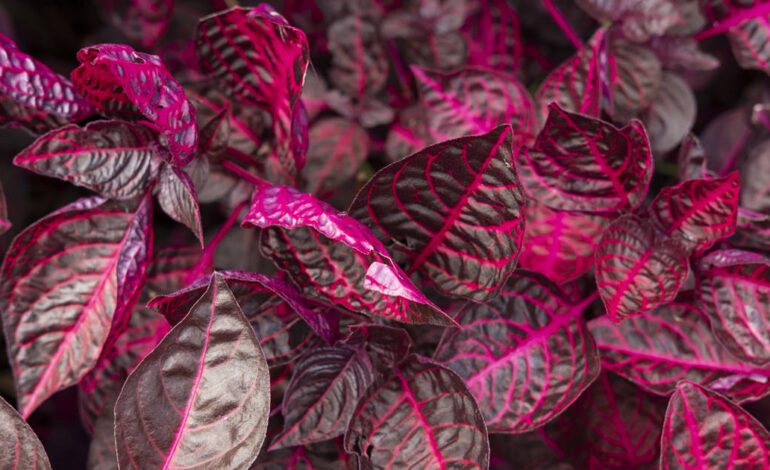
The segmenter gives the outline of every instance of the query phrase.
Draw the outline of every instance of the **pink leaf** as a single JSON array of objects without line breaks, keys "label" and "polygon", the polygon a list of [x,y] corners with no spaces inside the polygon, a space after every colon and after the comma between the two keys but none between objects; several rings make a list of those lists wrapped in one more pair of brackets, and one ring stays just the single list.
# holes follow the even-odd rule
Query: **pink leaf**
[{"label": "pink leaf", "polygon": [[13,407],[0,396],[0,445],[4,449],[0,454],[0,468],[11,470],[50,470],[51,466],[44,448],[32,429],[16,411]]}]

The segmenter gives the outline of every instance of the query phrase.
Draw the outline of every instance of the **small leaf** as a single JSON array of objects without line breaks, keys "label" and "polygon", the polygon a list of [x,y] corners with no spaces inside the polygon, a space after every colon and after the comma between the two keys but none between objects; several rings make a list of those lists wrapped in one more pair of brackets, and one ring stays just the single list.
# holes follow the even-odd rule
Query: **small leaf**
[{"label": "small leaf", "polygon": [[615,121],[624,122],[629,120],[653,103],[661,88],[662,74],[661,63],[653,52],[647,47],[620,40],[616,40],[611,42],[611,47],[608,54],[611,95],[611,113]]},{"label": "small leaf", "polygon": [[329,74],[330,79],[336,88],[349,96],[361,99],[365,96],[377,94],[384,86],[388,77],[389,69],[389,60],[378,31],[378,26],[357,14],[353,14],[336,19],[328,27],[327,35],[329,42],[328,46],[332,57],[332,65]]},{"label": "small leaf", "polygon": [[184,171],[177,167],[169,164],[164,164],[160,171],[158,185],[156,189],[158,202],[162,210],[173,219],[188,227],[200,242],[202,248],[205,244],[201,222],[201,215],[196,190],[190,178]]},{"label": "small leaf", "polygon": [[[770,16],[767,12],[763,15],[757,15],[753,18],[748,18],[728,30],[727,36],[730,42],[734,57],[741,67],[749,69],[755,69],[770,74],[770,26],[768,26],[768,19]],[[729,17],[721,21],[730,21]]]},{"label": "small leaf", "polygon": [[641,114],[640,118],[647,128],[652,148],[656,153],[665,153],[675,148],[692,128],[695,122],[697,110],[696,98],[689,84],[678,75],[670,72],[664,72],[659,92],[653,99],[651,105]]},{"label": "small leaf", "polygon": [[50,470],[51,466],[44,448],[32,429],[16,411],[13,407],[0,396],[0,446],[3,450],[0,454],[0,468],[11,470]]},{"label": "small leaf", "polygon": [[688,180],[699,179],[705,179],[712,176],[707,168],[706,156],[703,146],[698,138],[692,134],[688,134],[682,142],[677,158],[677,178],[680,183]]}]

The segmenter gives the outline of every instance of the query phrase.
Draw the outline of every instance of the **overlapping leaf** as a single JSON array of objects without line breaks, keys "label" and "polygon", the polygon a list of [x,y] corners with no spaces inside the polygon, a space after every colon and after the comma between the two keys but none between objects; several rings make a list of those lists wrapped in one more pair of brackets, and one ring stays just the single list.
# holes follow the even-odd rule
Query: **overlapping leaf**
[{"label": "overlapping leaf", "polygon": [[407,256],[407,274],[417,273],[433,283],[443,293],[481,301],[493,297],[516,267],[524,232],[523,195],[515,172],[511,165],[511,127],[502,126],[484,135],[457,139],[434,145],[388,166],[376,174],[362,189],[351,206],[351,213],[367,223],[382,240],[392,239]]},{"label": "overlapping leaf", "polygon": [[681,144],[677,159],[677,178],[680,183],[686,181],[696,179],[704,179],[713,176],[708,172],[705,151],[700,140],[692,134],[688,134],[684,139]]},{"label": "overlapping leaf", "polygon": [[727,35],[731,45],[734,57],[740,66],[749,69],[755,69],[770,73],[770,28],[767,23],[770,16],[770,9],[761,2],[756,2],[755,11],[749,11],[737,9],[735,15],[721,20],[729,24],[738,22],[734,27],[730,28]]},{"label": "overlapping leaf", "polygon": [[667,395],[672,393],[680,380],[692,381],[728,396],[738,402],[757,400],[770,393],[770,372],[762,368],[748,364],[733,357],[717,341],[711,332],[709,323],[703,312],[692,306],[684,303],[672,303],[646,315],[628,319],[620,323],[614,323],[606,316],[597,318],[589,322],[589,328],[601,353],[603,367],[633,382],[652,393]]},{"label": "overlapping leaf", "polygon": [[44,448],[32,429],[16,411],[13,407],[0,396],[0,445],[4,449],[0,456],[0,467],[9,470],[50,470],[51,466]]},{"label": "overlapping leaf", "polygon": [[335,20],[328,28],[329,47],[332,57],[332,65],[329,75],[332,82],[336,88],[350,96],[360,98],[378,93],[386,83],[389,71],[389,63],[383,42],[379,36],[377,25],[358,14],[351,14]]},{"label": "overlapping leaf", "polygon": [[519,175],[528,195],[539,202],[555,209],[595,212],[614,212],[636,207],[642,203],[647,192],[653,169],[652,157],[646,133],[641,123],[635,120],[625,127],[618,129],[608,123],[582,115],[568,112],[553,103],[549,108],[548,118],[533,147],[522,149],[517,158]]},{"label": "overlapping leaf", "polygon": [[173,219],[188,227],[200,242],[202,247],[204,245],[203,232],[201,224],[201,217],[196,188],[188,175],[178,167],[164,163],[160,171],[156,192],[159,205],[163,211]]},{"label": "overlapping leaf", "polygon": [[[571,305],[557,286],[538,276],[518,273],[512,276],[499,296],[485,304],[476,304],[466,307],[458,319],[463,328],[446,331],[436,351],[435,359],[449,367],[462,377],[478,403],[490,432],[521,433],[537,428],[557,416],[576,400],[598,375],[600,370],[599,354],[580,314],[587,304]],[[540,371],[537,378],[530,376],[532,369]]]},{"label": "overlapping leaf", "polygon": [[174,7],[174,0],[101,0],[100,3],[108,20],[123,32],[125,36],[145,49],[151,49],[159,40],[168,27]]},{"label": "overlapping leaf", "polygon": [[697,108],[696,98],[691,88],[685,80],[678,75],[670,72],[663,72],[660,89],[650,106],[641,114],[640,118],[647,128],[653,150],[657,152],[664,153],[674,149],[691,129],[695,123]]},{"label": "overlapping leaf", "polygon": [[389,378],[372,386],[358,405],[345,436],[345,450],[358,456],[364,464],[377,468],[453,468],[486,469],[489,464],[489,444],[484,421],[474,400],[462,380],[450,370],[412,354],[392,374]]},{"label": "overlapping leaf", "polygon": [[740,201],[742,207],[757,212],[770,213],[770,177],[767,175],[770,170],[770,140],[764,140],[754,145],[749,144],[748,149],[748,153],[745,160],[741,166],[741,180],[742,184]]},{"label": "overlapping leaf", "polygon": [[77,201],[42,219],[25,230],[14,240],[3,263],[0,287],[0,302],[5,336],[14,373],[19,407],[23,416],[27,417],[50,395],[61,389],[74,384],[94,366],[111,329],[118,331],[127,323],[129,314],[143,281],[144,274],[150,261],[152,244],[151,201],[145,197],[134,212],[122,205],[94,198]]},{"label": "overlapping leaf", "polygon": [[590,15],[600,21],[611,21],[617,23],[624,36],[636,42],[645,42],[652,36],[663,36],[669,29],[685,23],[687,19],[680,11],[675,0],[576,0],[577,4]]},{"label": "overlapping leaf", "polygon": [[620,40],[612,41],[608,57],[608,80],[610,84],[612,114],[614,119],[619,122],[624,122],[634,117],[652,103],[661,88],[662,74],[661,64],[654,52],[647,47]]},{"label": "overlapping leaf", "polygon": [[198,144],[198,135],[196,113],[180,84],[172,77],[158,56],[137,52],[128,46],[115,44],[100,44],[81,49],[77,55],[80,66],[71,73],[75,87],[95,107],[105,115],[119,117],[130,117],[143,116],[151,122],[161,136],[161,142],[169,149],[176,163],[184,165],[191,161]]},{"label": "overlapping leaf", "polygon": [[659,237],[651,223],[643,221],[634,215],[625,215],[614,221],[604,233],[597,247],[595,276],[600,296],[610,317],[616,321],[654,309],[673,300],[689,273],[688,250],[675,239]]},{"label": "overlapping leaf", "polygon": [[705,389],[694,383],[685,381],[679,384],[669,403],[663,428],[661,443],[660,470],[687,468],[709,468],[732,469],[766,468],[770,451],[770,433],[754,418],[738,406],[716,393]]},{"label": "overlapping leaf", "polygon": [[523,46],[520,34],[519,17],[513,7],[507,2],[503,0],[484,0],[480,2],[481,6],[473,15],[469,15],[463,28],[468,46],[468,66],[489,68],[498,72],[506,74],[514,74],[520,64]]},{"label": "overlapping leaf", "polygon": [[115,433],[120,468],[161,468],[184,467],[237,469],[247,467],[255,460],[264,440],[269,412],[270,390],[268,366],[254,333],[223,278],[215,274],[206,293],[187,315],[140,364],[129,377],[117,401]]},{"label": "overlapping leaf", "polygon": [[309,133],[309,147],[306,164],[302,170],[303,177],[306,182],[307,191],[313,194],[322,195],[327,194],[353,177],[367,157],[369,148],[369,136],[363,128],[354,122],[343,118],[324,118],[314,123],[311,127]]}]

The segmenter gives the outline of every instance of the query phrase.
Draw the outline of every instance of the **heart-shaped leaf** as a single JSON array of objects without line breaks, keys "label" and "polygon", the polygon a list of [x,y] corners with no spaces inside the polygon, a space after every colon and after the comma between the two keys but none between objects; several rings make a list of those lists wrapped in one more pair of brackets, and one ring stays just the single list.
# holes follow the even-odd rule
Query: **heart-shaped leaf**
[{"label": "heart-shaped leaf", "polygon": [[316,195],[325,195],[349,180],[358,172],[360,166],[367,158],[370,139],[365,129],[353,122],[343,118],[323,118],[313,124],[309,132],[309,147],[306,164],[302,170],[303,179],[307,182],[306,191]]},{"label": "heart-shaped leaf", "polygon": [[619,129],[601,120],[569,112],[552,103],[549,107],[548,118],[533,147],[523,149],[519,152],[517,169],[527,195],[541,203],[558,210],[598,212],[614,212],[636,207],[642,203],[647,192],[653,170],[652,156],[645,130],[641,123],[635,120],[625,127]]},{"label": "heart-shaped leaf", "polygon": [[344,446],[347,452],[356,454],[365,464],[377,468],[462,468],[485,469],[489,466],[489,444],[484,421],[472,396],[461,379],[449,369],[412,354],[388,378],[371,386],[364,397],[359,403],[345,436]]},{"label": "heart-shaped leaf", "polygon": [[152,49],[162,36],[168,27],[174,7],[174,0],[100,0],[99,4],[103,8],[106,18],[122,32],[130,40],[145,49]]},{"label": "heart-shaped leaf", "polygon": [[42,175],[57,178],[94,191],[107,198],[125,200],[143,195],[156,179],[161,162],[158,145],[152,132],[142,125],[121,121],[95,121],[82,128],[71,124],[44,134],[14,157],[14,164]]},{"label": "heart-shaped leaf", "polygon": [[101,44],[81,49],[76,56],[81,65],[71,73],[75,87],[98,110],[108,116],[143,116],[151,122],[161,136],[163,144],[169,149],[176,163],[183,165],[191,162],[198,143],[198,135],[196,113],[180,84],[168,72],[158,56],[137,52],[129,46],[114,44]]},{"label": "heart-shaped leaf", "polygon": [[688,252],[684,246],[675,239],[657,237],[654,226],[630,214],[615,220],[604,233],[597,247],[595,276],[600,296],[610,317],[616,321],[654,309],[673,300],[689,273]]},{"label": "heart-shaped leaf", "polygon": [[15,238],[1,267],[0,300],[4,331],[16,383],[17,396],[22,416],[27,417],[46,399],[55,392],[78,382],[95,364],[111,329],[119,332],[126,324],[151,257],[152,244],[151,201],[145,197],[134,212],[122,204],[105,202],[100,198],[82,199],[49,215],[26,229]]},{"label": "heart-shaped leaf", "polygon": [[[478,403],[490,432],[520,433],[532,430],[556,417],[577,399],[580,394],[599,376],[600,366],[599,355],[581,315],[586,304],[571,305],[557,287],[545,279],[534,275],[518,272],[511,277],[499,296],[485,304],[474,304],[467,307],[458,318],[463,328],[447,330],[436,351],[435,359],[454,370],[462,377]],[[530,375],[533,368],[544,371],[536,379]]]},{"label": "heart-shaped leaf", "polygon": [[126,381],[115,406],[115,434],[120,468],[162,468],[185,467],[238,469],[248,467],[256,458],[265,437],[269,412],[270,387],[268,366],[254,333],[224,279],[215,273],[206,293],[193,307],[188,314],[137,367]]},{"label": "heart-shaped leaf", "polygon": [[50,470],[51,466],[44,448],[32,429],[24,420],[13,407],[0,396],[0,445],[4,450],[0,454],[0,468],[11,470]]},{"label": "heart-shaped leaf", "polygon": [[407,274],[418,273],[432,282],[443,294],[466,297],[480,301],[493,297],[516,267],[524,232],[523,196],[516,173],[511,164],[511,126],[502,126],[484,135],[457,139],[434,145],[388,166],[376,174],[361,190],[351,206],[351,213],[368,224],[381,240],[394,240],[399,250],[404,252],[408,267]]},{"label": "heart-shaped leaf", "polygon": [[691,382],[684,381],[679,384],[668,405],[661,440],[660,470],[685,468],[758,469],[767,467],[770,450],[770,435],[763,425],[741,408],[720,395]]},{"label": "heart-shaped leaf", "polygon": [[605,316],[590,320],[589,328],[601,353],[603,367],[635,383],[650,392],[662,395],[672,394],[680,380],[689,380],[724,394],[739,402],[759,400],[770,392],[770,372],[736,359],[721,346],[711,332],[709,323],[703,312],[692,306],[684,303],[672,303],[649,314],[627,319],[620,323],[615,323]]},{"label": "heart-shaped leaf", "polygon": [[165,163],[161,168],[156,191],[158,202],[162,210],[173,219],[189,228],[199,241],[202,248],[205,244],[202,230],[200,209],[196,190],[189,176],[181,168]]}]

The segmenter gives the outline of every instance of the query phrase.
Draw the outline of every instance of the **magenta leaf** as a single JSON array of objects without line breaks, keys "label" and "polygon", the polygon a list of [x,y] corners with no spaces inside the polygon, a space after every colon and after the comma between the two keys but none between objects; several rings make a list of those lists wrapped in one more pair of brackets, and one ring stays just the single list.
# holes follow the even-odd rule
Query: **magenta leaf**
[{"label": "magenta leaf", "polygon": [[56,73],[47,66],[19,50],[14,41],[0,33],[0,126],[7,125],[27,128],[35,132],[42,132],[70,122],[79,121],[93,114],[93,108],[78,94],[70,81]]},{"label": "magenta leaf", "polygon": [[511,124],[515,130],[514,141],[521,143],[530,141],[536,132],[537,122],[532,99],[524,86],[509,76],[481,69],[466,68],[460,71],[452,73],[430,72],[413,66],[412,71],[415,75],[420,96],[419,102],[426,120],[427,136],[430,142],[440,142],[468,135],[476,135],[488,133],[500,125]]},{"label": "magenta leaf", "polygon": [[115,433],[120,468],[158,468],[191,467],[246,468],[255,460],[264,440],[269,412],[270,387],[268,366],[254,333],[222,276],[214,275],[206,293],[193,307],[188,314],[137,367],[126,381],[115,406]]},{"label": "magenta leaf", "polygon": [[27,417],[54,392],[78,382],[95,364],[111,329],[119,330],[125,326],[151,257],[152,238],[151,201],[145,197],[134,212],[124,205],[93,198],[80,200],[53,213],[29,227],[14,240],[3,263],[0,290],[0,308],[16,383],[17,395],[22,416]]},{"label": "magenta leaf", "polygon": [[390,377],[373,385],[359,403],[345,436],[345,451],[358,455],[364,464],[376,468],[455,468],[486,469],[489,463],[489,444],[484,421],[474,400],[462,380],[450,370],[413,354],[394,370]]},{"label": "magenta leaf", "polygon": [[548,118],[533,147],[524,149],[519,153],[517,169],[525,190],[530,197],[554,209],[596,212],[614,212],[636,207],[644,201],[652,175],[653,163],[647,135],[641,123],[635,120],[625,127],[619,129],[606,122],[578,114],[570,113],[554,104],[549,106]]},{"label": "magenta leaf", "polygon": [[576,0],[577,4],[587,13],[599,21],[604,22],[608,21],[616,23],[624,36],[635,42],[645,42],[652,36],[662,36],[670,29],[683,24],[687,21],[677,5],[676,0]]},{"label": "magenta leaf", "polygon": [[654,98],[650,106],[639,116],[647,128],[653,150],[658,153],[665,153],[675,148],[692,128],[696,120],[697,105],[695,96],[690,86],[685,80],[678,75],[670,72],[664,72],[659,92]]},{"label": "magenta leaf", "polygon": [[463,29],[468,47],[468,66],[488,68],[503,73],[511,75],[515,73],[520,64],[522,52],[522,39],[520,33],[519,17],[513,7],[504,0],[483,0],[479,2],[481,6],[476,13],[467,18]]},{"label": "magenta leaf", "polygon": [[204,241],[200,210],[196,190],[189,176],[181,169],[171,164],[164,164],[161,169],[156,190],[157,200],[162,210],[173,219],[188,227],[200,242],[203,248]]},{"label": "magenta leaf", "polygon": [[326,195],[355,176],[368,154],[370,139],[365,129],[354,122],[343,118],[322,118],[312,125],[309,132],[309,147],[306,164],[302,170],[302,175],[306,183],[305,190],[316,195]]},{"label": "magenta leaf", "polygon": [[76,89],[83,94],[89,102],[101,112],[109,116],[142,116],[149,120],[161,136],[161,143],[169,149],[176,163],[184,165],[191,161],[198,144],[198,135],[196,113],[180,84],[170,75],[158,56],[137,52],[128,46],[116,44],[101,44],[81,49],[76,55],[81,65],[71,73]]},{"label": "magenta leaf", "polygon": [[12,406],[0,396],[0,444],[3,450],[0,454],[0,468],[11,470],[50,470],[51,466],[44,448],[32,429]]},{"label": "magenta leaf", "polygon": [[309,48],[304,32],[288,25],[285,19],[274,13],[268,13],[260,8],[235,7],[200,19],[197,31],[197,51],[202,68],[223,82],[230,94],[245,103],[269,111],[272,116],[276,149],[275,158],[290,182],[301,168],[301,156],[293,154],[290,142],[294,110],[299,101],[309,58]]},{"label": "magenta leaf", "polygon": [[[478,403],[490,432],[519,433],[530,431],[550,421],[570,406],[600,373],[599,355],[581,315],[587,303],[571,305],[560,290],[546,279],[530,274],[518,273],[510,278],[500,295],[486,304],[469,305],[457,318],[463,328],[447,330],[436,351],[435,359],[455,371],[462,377]],[[536,380],[529,375],[534,368],[542,371]]]},{"label": "magenta leaf", "polygon": [[699,294],[699,304],[709,317],[714,334],[730,353],[739,358],[760,365],[767,365],[770,361],[770,331],[763,326],[770,320],[770,260],[743,260],[734,256],[718,257],[711,255],[712,263],[705,264],[698,271],[700,283]]},{"label": "magenta leaf", "polygon": [[763,425],[741,408],[719,394],[705,389],[693,382],[683,381],[677,387],[668,405],[661,440],[660,469],[703,468],[737,469],[746,468],[766,468],[770,451],[770,435]]},{"label": "magenta leaf", "polygon": [[480,301],[493,297],[516,267],[524,232],[523,196],[511,159],[512,132],[510,126],[501,126],[484,135],[457,139],[434,145],[388,166],[376,174],[362,189],[351,206],[351,213],[368,223],[380,238],[395,240],[398,249],[406,253],[408,267],[407,274],[417,273],[429,280],[444,294],[471,298]]},{"label": "magenta leaf", "polygon": [[145,49],[150,49],[157,44],[169,25],[174,6],[174,0],[101,0],[100,3],[108,20],[124,33],[128,39]]},{"label": "magenta leaf", "polygon": [[673,393],[679,380],[689,380],[726,395],[738,402],[758,400],[770,393],[770,373],[765,369],[748,364],[733,357],[715,340],[706,317],[699,309],[684,303],[673,303],[658,309],[650,314],[628,319],[620,323],[615,323],[605,316],[589,321],[589,328],[601,353],[603,368],[634,382],[652,393],[667,395]]},{"label": "magenta leaf", "polygon": [[83,128],[73,125],[68,125],[44,134],[14,158],[15,165],[43,175],[60,179],[96,192],[105,197],[115,199],[132,199],[144,194],[156,179],[162,162],[160,150],[152,132],[144,126],[123,121],[95,121]]},{"label": "magenta leaf", "polygon": [[684,245],[674,239],[657,236],[653,225],[633,215],[625,215],[615,220],[604,233],[598,245],[596,253],[596,269],[595,273],[599,294],[611,319],[617,321],[654,309],[673,300],[683,283],[689,271],[688,252]]},{"label": "magenta leaf", "polygon": [[701,252],[707,249],[717,241],[732,235],[736,226],[740,182],[737,171],[723,178],[715,179],[697,179],[686,181],[677,185],[663,188],[647,210],[659,230],[681,241],[685,246],[694,248]]}]

